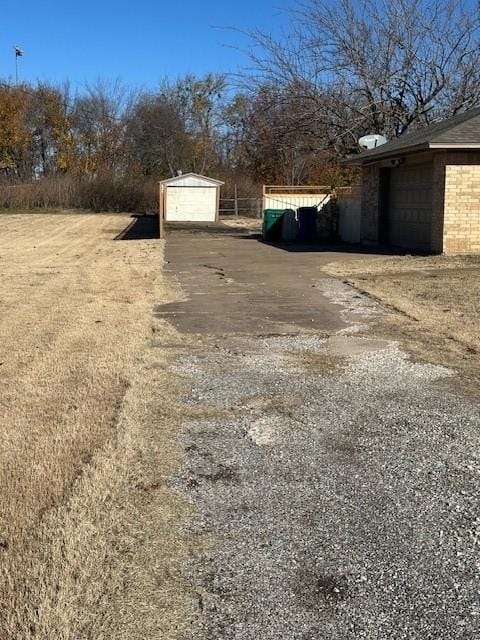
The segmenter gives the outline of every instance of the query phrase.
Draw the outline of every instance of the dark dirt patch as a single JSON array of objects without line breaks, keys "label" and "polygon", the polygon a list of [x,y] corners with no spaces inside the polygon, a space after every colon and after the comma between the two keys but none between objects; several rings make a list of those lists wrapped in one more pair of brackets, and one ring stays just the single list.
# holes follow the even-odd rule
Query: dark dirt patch
[{"label": "dark dirt patch", "polygon": [[221,464],[212,472],[203,474],[199,474],[199,477],[214,483],[219,482],[238,482],[239,476],[238,470],[234,468]]},{"label": "dark dirt patch", "polygon": [[348,578],[344,575],[324,574],[304,569],[301,569],[297,576],[297,581],[294,588],[298,598],[300,606],[333,615],[335,610],[336,605],[347,598],[349,594]]},{"label": "dark dirt patch", "polygon": [[307,353],[301,355],[301,365],[304,369],[306,373],[314,375],[332,375],[342,367],[346,362],[346,358],[341,356],[328,354],[329,353]]},{"label": "dark dirt patch", "polygon": [[282,412],[293,407],[301,406],[304,401],[303,395],[286,393],[286,394],[256,395],[243,397],[238,403],[237,407],[248,411],[253,410],[273,410]]}]

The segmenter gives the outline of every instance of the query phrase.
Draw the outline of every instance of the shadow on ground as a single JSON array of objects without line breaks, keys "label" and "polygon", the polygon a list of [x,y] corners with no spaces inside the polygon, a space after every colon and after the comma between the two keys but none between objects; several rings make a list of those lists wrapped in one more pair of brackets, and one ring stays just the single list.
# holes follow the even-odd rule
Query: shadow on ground
[{"label": "shadow on ground", "polygon": [[135,214],[131,216],[132,220],[128,225],[114,240],[134,240],[157,239],[159,238],[159,226],[158,215],[141,215]]},{"label": "shadow on ground", "polygon": [[321,241],[309,243],[293,242],[269,241],[263,239],[262,234],[254,232],[245,233],[245,229],[239,228],[228,231],[209,228],[208,231],[213,234],[221,233],[230,235],[236,239],[247,240],[254,240],[263,245],[291,253],[339,253],[363,255],[392,256],[422,256],[431,255],[431,252],[408,249],[387,245],[365,245],[331,241]]},{"label": "shadow on ground", "polygon": [[396,256],[416,255],[421,256],[430,255],[429,252],[403,248],[387,245],[381,245],[369,246],[358,244],[353,244],[331,241],[332,242],[320,241],[312,243],[303,243],[293,242],[289,243],[277,241],[264,241],[261,235],[255,235],[250,237],[262,243],[287,252],[296,253],[312,253],[319,252],[321,253],[328,252],[369,255]]},{"label": "shadow on ground", "polygon": [[177,234],[199,236],[206,234],[213,236],[229,236],[238,240],[253,240],[270,247],[291,253],[330,253],[330,252],[351,254],[366,255],[398,256],[415,255],[421,256],[429,255],[429,252],[407,249],[390,245],[370,245],[352,244],[336,240],[320,240],[313,242],[284,242],[277,240],[267,241],[263,239],[262,234],[247,227],[240,226],[236,227],[214,222],[199,222],[195,223],[189,222],[165,223],[166,236]]},{"label": "shadow on ground", "polygon": [[244,234],[250,231],[247,226],[243,227],[241,226],[235,227],[226,225],[221,222],[165,222],[165,227],[166,237],[171,233],[181,232],[183,234],[201,234],[238,236],[240,235],[249,236]]}]

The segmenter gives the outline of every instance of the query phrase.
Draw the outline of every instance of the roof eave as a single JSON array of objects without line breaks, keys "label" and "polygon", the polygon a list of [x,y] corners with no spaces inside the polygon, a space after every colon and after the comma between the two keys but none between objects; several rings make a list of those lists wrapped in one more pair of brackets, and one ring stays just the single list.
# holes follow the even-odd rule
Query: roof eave
[{"label": "roof eave", "polygon": [[429,149],[430,147],[428,143],[422,143],[420,144],[402,148],[389,150],[362,157],[363,153],[342,162],[344,163],[342,164],[354,166],[360,166],[396,157],[405,155],[419,151],[424,151]]},{"label": "roof eave", "polygon": [[476,149],[480,149],[480,142],[476,143],[439,143],[431,142],[428,148],[435,149]]},{"label": "roof eave", "polygon": [[480,149],[480,142],[476,143],[455,143],[429,142],[389,151],[379,152],[362,158],[362,154],[343,161],[343,165],[360,166],[400,156],[406,155],[420,151],[433,150],[457,150]]}]

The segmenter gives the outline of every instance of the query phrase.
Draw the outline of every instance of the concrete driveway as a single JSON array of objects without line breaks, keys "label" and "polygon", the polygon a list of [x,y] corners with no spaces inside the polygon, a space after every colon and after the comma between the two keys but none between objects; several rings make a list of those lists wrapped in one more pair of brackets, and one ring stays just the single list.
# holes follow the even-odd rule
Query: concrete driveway
[{"label": "concrete driveway", "polygon": [[299,245],[282,249],[259,241],[258,235],[222,225],[186,226],[170,228],[166,252],[167,266],[165,270],[179,281],[186,299],[176,304],[156,307],[156,314],[169,318],[180,331],[209,335],[237,334],[296,333],[304,331],[333,332],[346,326],[339,313],[338,306],[329,301],[317,287],[321,266],[335,258],[334,254]]},{"label": "concrete driveway", "polygon": [[179,353],[170,372],[184,380],[184,428],[179,438],[185,454],[185,466],[170,483],[192,503],[194,516],[188,526],[191,535],[205,540],[204,551],[195,553],[182,573],[196,595],[188,639],[310,640],[479,638],[480,629],[478,536],[479,428],[478,405],[438,385],[454,375],[453,371],[426,363],[412,362],[400,345],[376,339],[374,325],[382,309],[342,283],[320,274],[319,265],[335,258],[326,252],[288,251],[262,244],[247,234],[211,229],[188,231],[172,231],[167,239],[168,273],[180,283],[185,301],[157,307],[155,312],[192,338],[188,352]]}]

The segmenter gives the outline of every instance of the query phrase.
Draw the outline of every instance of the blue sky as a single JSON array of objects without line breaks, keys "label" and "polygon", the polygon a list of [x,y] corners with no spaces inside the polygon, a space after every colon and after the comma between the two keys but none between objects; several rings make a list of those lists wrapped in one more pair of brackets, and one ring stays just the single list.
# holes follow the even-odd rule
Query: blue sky
[{"label": "blue sky", "polygon": [[289,0],[201,0],[191,0],[160,2],[152,0],[78,0],[74,2],[70,0],[21,0],[17,2],[3,2],[0,20],[0,75],[2,79],[14,77],[14,45],[19,45],[26,53],[20,61],[20,78],[29,81],[42,80],[57,81],[70,79],[73,89],[97,78],[120,78],[127,83],[144,87],[155,87],[164,76],[174,77],[190,72],[202,74],[208,71],[223,72],[233,71],[247,62],[241,53],[231,46],[242,46],[245,42],[239,34],[215,28],[217,26],[232,26],[242,29],[258,28],[279,33],[287,18],[282,10],[291,4]]}]

